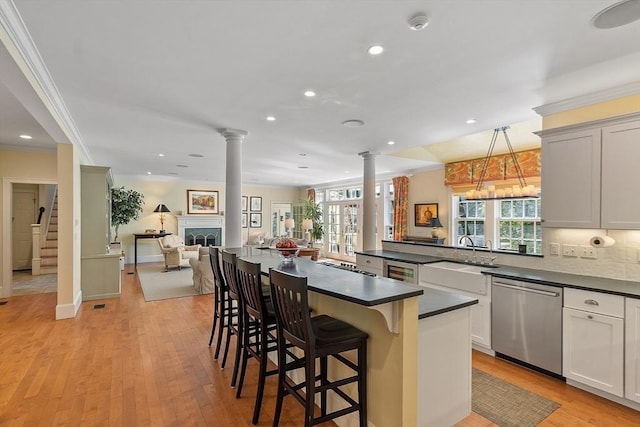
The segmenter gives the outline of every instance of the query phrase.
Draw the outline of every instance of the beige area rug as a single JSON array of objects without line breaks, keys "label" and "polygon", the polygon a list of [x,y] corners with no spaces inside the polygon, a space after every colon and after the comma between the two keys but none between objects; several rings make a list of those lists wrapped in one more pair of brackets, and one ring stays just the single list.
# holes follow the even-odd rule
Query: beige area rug
[{"label": "beige area rug", "polygon": [[495,377],[477,369],[473,368],[472,381],[472,410],[485,418],[502,427],[533,427],[537,425],[554,411],[561,406],[557,403]]},{"label": "beige area rug", "polygon": [[11,295],[14,296],[57,292],[57,274],[46,274],[35,276],[31,275],[31,270],[27,270],[23,271],[14,271],[12,276],[11,291]]},{"label": "beige area rug", "polygon": [[194,289],[192,280],[193,270],[189,267],[184,267],[180,270],[174,269],[164,272],[164,265],[148,263],[148,265],[142,264],[138,264],[137,271],[143,292],[145,301],[151,301],[199,295]]}]

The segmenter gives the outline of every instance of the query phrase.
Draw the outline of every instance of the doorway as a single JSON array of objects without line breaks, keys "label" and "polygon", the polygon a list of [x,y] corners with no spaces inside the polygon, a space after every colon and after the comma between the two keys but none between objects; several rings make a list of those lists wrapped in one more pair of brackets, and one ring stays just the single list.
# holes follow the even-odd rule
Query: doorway
[{"label": "doorway", "polygon": [[33,256],[32,241],[32,229],[31,224],[35,224],[37,220],[38,202],[38,185],[34,184],[13,184],[12,210],[11,215],[12,251],[12,271],[30,270]]}]

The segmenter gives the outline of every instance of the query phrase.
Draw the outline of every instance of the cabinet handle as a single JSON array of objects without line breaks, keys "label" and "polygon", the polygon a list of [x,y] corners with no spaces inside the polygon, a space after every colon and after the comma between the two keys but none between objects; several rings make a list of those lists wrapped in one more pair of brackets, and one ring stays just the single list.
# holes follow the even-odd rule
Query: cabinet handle
[{"label": "cabinet handle", "polygon": [[588,299],[584,301],[585,304],[590,305],[599,306],[599,305],[598,301],[592,299]]}]

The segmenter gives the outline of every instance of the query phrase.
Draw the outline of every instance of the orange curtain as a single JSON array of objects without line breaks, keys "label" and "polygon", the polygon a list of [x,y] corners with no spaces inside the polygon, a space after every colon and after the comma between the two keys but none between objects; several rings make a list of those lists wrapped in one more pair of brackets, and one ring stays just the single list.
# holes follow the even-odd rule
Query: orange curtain
[{"label": "orange curtain", "polygon": [[314,204],[315,202],[315,198],[316,194],[315,193],[315,189],[308,189],[308,197]]},{"label": "orange curtain", "polygon": [[400,177],[394,177],[392,180],[394,188],[394,222],[393,239],[397,241],[401,241],[407,236],[408,228],[407,230],[409,180],[408,176],[402,176]]}]

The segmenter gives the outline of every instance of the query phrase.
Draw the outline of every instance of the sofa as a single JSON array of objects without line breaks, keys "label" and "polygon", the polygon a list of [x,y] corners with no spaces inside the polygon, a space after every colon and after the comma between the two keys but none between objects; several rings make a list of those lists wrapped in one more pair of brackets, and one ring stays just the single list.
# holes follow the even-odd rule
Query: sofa
[{"label": "sofa", "polygon": [[190,259],[189,262],[193,272],[193,284],[194,290],[200,294],[206,294],[213,293],[214,289],[214,282],[213,273],[209,257],[209,248],[207,247],[200,248],[198,257]]}]

